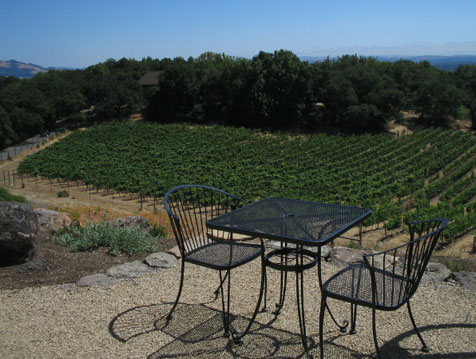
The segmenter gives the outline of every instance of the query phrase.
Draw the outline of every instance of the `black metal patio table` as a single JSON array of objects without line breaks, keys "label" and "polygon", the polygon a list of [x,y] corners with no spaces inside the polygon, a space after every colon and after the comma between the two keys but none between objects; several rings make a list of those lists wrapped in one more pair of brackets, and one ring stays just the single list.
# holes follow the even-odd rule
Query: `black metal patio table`
[{"label": "black metal patio table", "polygon": [[[281,248],[270,252],[266,256],[266,265],[282,272],[296,272],[296,294],[301,338],[305,351],[309,355],[307,343],[305,320],[303,288],[304,284],[303,271],[317,264],[319,285],[322,286],[321,269],[321,247],[339,236],[371,215],[372,210],[364,208],[335,204],[330,204],[286,198],[267,198],[214,218],[207,222],[208,228],[273,240],[281,242]],[[282,257],[293,256],[292,264]],[[310,247],[317,248],[317,252],[312,251]]]}]

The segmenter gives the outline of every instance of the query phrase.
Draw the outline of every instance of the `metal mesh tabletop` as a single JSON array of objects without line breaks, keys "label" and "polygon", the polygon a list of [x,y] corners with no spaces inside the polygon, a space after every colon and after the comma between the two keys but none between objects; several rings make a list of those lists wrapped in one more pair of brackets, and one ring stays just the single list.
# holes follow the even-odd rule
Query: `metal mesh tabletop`
[{"label": "metal mesh tabletop", "polygon": [[207,221],[207,227],[214,229],[219,229],[231,232],[255,236],[308,246],[319,246],[328,242],[346,231],[366,218],[371,214],[371,210],[364,208],[334,204],[330,204],[292,199],[280,198],[268,198]]}]

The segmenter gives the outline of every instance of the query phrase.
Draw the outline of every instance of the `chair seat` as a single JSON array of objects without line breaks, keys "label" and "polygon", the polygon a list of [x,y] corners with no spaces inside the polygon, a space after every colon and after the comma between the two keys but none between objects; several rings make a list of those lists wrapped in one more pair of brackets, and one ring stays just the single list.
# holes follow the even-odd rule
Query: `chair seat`
[{"label": "chair seat", "polygon": [[186,261],[209,268],[219,270],[228,270],[246,263],[260,256],[262,252],[262,246],[248,243],[240,243],[229,241],[215,241],[189,252],[184,259]]},{"label": "chair seat", "polygon": [[[323,284],[322,290],[327,296],[349,302],[369,307],[373,307],[371,277],[370,271],[365,263],[355,263],[342,270],[333,276]],[[407,290],[409,282],[407,278],[397,275],[387,271],[375,270],[375,276],[377,292],[376,299],[376,308],[382,310],[394,310],[404,304],[405,300],[408,296]]]}]

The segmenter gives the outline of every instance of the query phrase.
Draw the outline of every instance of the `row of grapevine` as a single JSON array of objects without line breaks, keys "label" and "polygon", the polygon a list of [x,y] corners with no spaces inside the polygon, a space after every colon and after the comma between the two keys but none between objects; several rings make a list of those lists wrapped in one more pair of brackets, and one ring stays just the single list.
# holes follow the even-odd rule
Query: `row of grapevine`
[{"label": "row of grapevine", "polygon": [[[242,196],[248,203],[268,196],[282,196],[327,202],[347,203],[372,208],[374,213],[367,221],[367,225],[385,222],[388,229],[399,227],[404,221],[431,216],[444,216],[453,221],[455,232],[448,235],[450,239],[476,226],[475,183],[473,171],[476,163],[476,138],[472,133],[436,128],[417,131],[410,135],[395,137],[387,134],[346,136],[320,134],[305,136],[294,136],[287,133],[267,133],[249,129],[214,126],[194,126],[182,124],[163,125],[137,122],[103,124],[84,131],[78,131],[48,148],[24,159],[19,168],[19,172],[73,181],[80,180],[93,187],[160,197],[172,186],[185,183],[204,183],[222,188]],[[403,205],[410,199],[411,206]]]}]

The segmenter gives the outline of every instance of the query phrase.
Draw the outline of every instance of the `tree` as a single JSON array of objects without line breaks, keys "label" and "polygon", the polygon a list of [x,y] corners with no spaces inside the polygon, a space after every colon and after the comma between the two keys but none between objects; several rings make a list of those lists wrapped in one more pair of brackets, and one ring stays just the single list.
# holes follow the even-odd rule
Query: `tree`
[{"label": "tree", "polygon": [[12,127],[9,117],[8,113],[1,107],[0,108],[0,148],[2,149],[9,146],[17,140],[16,135]]},{"label": "tree", "polygon": [[310,108],[313,102],[312,83],[310,76],[311,71],[308,63],[301,62],[298,57],[289,51],[281,50],[273,52],[273,54],[261,52],[252,59],[252,70],[254,78],[254,82],[250,98],[254,115],[257,120],[258,125],[267,128],[288,128],[296,126],[302,121],[302,117],[310,112]]},{"label": "tree", "polygon": [[454,74],[459,88],[463,89],[466,93],[466,96],[463,97],[463,104],[469,109],[470,113],[470,117],[472,124],[472,129],[476,131],[476,65],[462,65],[457,68]]},{"label": "tree", "polygon": [[19,139],[25,139],[35,134],[42,133],[44,128],[44,122],[39,114],[30,112],[25,109],[21,108],[15,108],[9,115],[12,126],[12,128],[16,133]]},{"label": "tree", "polygon": [[446,124],[449,116],[457,116],[458,107],[461,105],[461,101],[464,95],[461,90],[452,84],[441,81],[441,79],[436,78],[434,79],[430,79],[420,84],[420,85],[416,92],[415,101],[415,109],[420,112],[423,120],[427,123],[433,125],[442,125]]},{"label": "tree", "polygon": [[146,118],[151,121],[164,122],[187,121],[192,120],[192,114],[194,106],[198,104],[199,85],[193,62],[187,62],[182,58],[176,58],[173,60],[167,59],[163,60],[163,65],[164,75],[159,83],[159,90],[154,94],[145,111]]},{"label": "tree", "polygon": [[340,125],[345,124],[345,114],[350,106],[358,105],[358,97],[352,83],[345,75],[343,71],[331,71],[328,81],[322,91],[322,100],[325,105],[326,119],[328,124],[340,126]]}]

